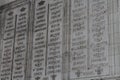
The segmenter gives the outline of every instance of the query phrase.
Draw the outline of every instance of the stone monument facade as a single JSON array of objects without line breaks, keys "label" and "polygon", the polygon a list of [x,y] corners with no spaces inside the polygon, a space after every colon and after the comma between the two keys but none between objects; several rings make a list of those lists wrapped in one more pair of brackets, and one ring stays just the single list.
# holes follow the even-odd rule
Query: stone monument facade
[{"label": "stone monument facade", "polygon": [[0,7],[0,80],[120,80],[120,0],[16,0],[16,1],[6,4]]}]

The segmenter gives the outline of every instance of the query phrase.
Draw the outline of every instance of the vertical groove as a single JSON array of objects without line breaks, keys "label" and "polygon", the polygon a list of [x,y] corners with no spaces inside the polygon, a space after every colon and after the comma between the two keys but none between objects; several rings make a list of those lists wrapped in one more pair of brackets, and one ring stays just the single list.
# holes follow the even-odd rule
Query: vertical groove
[{"label": "vertical groove", "polygon": [[49,4],[47,4],[48,6],[47,19],[47,29],[46,42],[46,53],[45,58],[46,56],[45,67],[45,75],[47,75],[47,63],[48,51],[48,33],[49,21]]},{"label": "vertical groove", "polygon": [[90,39],[89,34],[90,34],[89,25],[89,16],[90,18],[89,14],[90,16],[89,11],[89,2],[91,1],[87,0],[87,18],[88,16],[87,21],[87,26],[88,24],[87,29],[88,29],[87,32],[88,30],[87,35],[88,38],[87,43],[87,47],[88,45],[87,50],[88,57],[87,60],[87,67],[89,70],[90,66],[90,56],[89,52],[90,54],[89,50],[89,46],[90,48],[89,43],[89,37]]},{"label": "vertical groove", "polygon": [[13,69],[14,65],[13,67],[14,63],[13,64],[14,59],[15,49],[15,40],[16,32],[17,20],[17,13],[15,16],[15,24],[14,35],[13,46],[12,59],[11,72],[11,80],[13,80],[12,77],[13,73]]}]

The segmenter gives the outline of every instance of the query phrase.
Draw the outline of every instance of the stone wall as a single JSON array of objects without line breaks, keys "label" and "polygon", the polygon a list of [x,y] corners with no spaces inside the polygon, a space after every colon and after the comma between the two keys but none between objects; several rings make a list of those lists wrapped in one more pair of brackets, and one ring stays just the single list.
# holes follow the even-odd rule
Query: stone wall
[{"label": "stone wall", "polygon": [[17,0],[10,3],[6,4],[6,2],[1,2],[2,6],[0,8],[0,80],[119,80],[120,74],[120,15],[120,0]]}]

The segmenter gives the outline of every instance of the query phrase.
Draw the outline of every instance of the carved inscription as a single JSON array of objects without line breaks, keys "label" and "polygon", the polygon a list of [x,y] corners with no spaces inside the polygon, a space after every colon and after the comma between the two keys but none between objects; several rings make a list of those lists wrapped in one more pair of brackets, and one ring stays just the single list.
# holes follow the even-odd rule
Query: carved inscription
[{"label": "carved inscription", "polygon": [[28,5],[23,6],[18,8],[16,8],[15,12],[16,10],[15,19],[15,33],[14,37],[15,35],[14,44],[14,51],[13,66],[13,78],[11,79],[16,80],[24,80],[25,76],[25,72],[26,68],[25,70],[26,62],[27,48],[27,42],[28,34],[27,36],[28,32],[28,11],[29,13],[28,9]]},{"label": "carved inscription", "polygon": [[27,4],[11,9],[10,9],[5,12],[5,16],[4,27],[3,34],[4,32],[3,39],[3,46],[1,62],[1,75],[0,79],[3,80],[24,80],[25,76],[26,57],[27,53],[27,46],[28,30],[28,15],[29,17],[28,13],[29,8],[28,4]]}]

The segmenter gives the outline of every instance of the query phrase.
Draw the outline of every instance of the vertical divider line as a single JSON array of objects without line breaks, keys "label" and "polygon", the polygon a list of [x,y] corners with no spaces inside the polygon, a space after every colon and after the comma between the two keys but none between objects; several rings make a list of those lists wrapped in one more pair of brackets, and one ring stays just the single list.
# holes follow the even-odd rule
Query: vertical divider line
[{"label": "vertical divider line", "polygon": [[114,76],[116,73],[116,64],[115,60],[116,56],[116,52],[115,49],[116,51],[115,46],[116,46],[115,43],[115,27],[114,29],[115,25],[114,18],[115,13],[114,15],[114,9],[115,5],[114,4],[114,0],[112,0],[112,12],[113,24],[113,41],[114,53]]},{"label": "vertical divider line", "polygon": [[[108,29],[107,27],[108,30],[108,34],[107,32],[108,36],[108,54],[110,50],[110,45],[111,47],[110,42],[110,27],[109,29],[110,25],[109,27],[110,23],[109,10],[108,12],[109,8],[109,0],[107,0],[107,21],[108,27],[107,25]],[[110,58],[109,53],[108,55],[108,65],[110,66],[110,62],[109,64]],[[110,68],[109,69],[109,75],[110,73]]]},{"label": "vertical divider line", "polygon": [[68,76],[68,80],[70,80],[71,77],[70,76],[71,70],[70,72],[71,67],[70,62],[71,62],[70,58],[71,60],[71,43],[70,45],[71,41],[71,21],[72,23],[71,18],[72,14],[71,16],[71,11],[72,7],[71,9],[72,5],[72,1],[70,0],[69,1],[69,5],[68,3],[69,7],[69,29],[68,27],[69,31],[68,44],[69,49],[68,47],[69,52],[68,57],[69,61],[68,59],[69,64],[68,68],[69,66]]},{"label": "vertical divider line", "polygon": [[116,69],[115,57],[115,40],[114,37],[115,33],[114,29],[115,31],[114,26],[115,28],[114,21],[114,1],[112,0],[112,24],[113,34],[112,32],[113,36],[112,35],[113,39],[113,45],[112,43],[113,47],[114,57],[114,75],[116,74],[116,70],[115,67]]},{"label": "vertical divider line", "polygon": [[89,50],[90,52],[89,47],[90,47],[89,44],[90,40],[89,42],[90,39],[88,38],[90,38],[89,33],[90,35],[89,22],[89,16],[90,18],[89,14],[90,16],[89,11],[89,5],[90,3],[89,2],[91,1],[87,0],[87,18],[88,16],[87,21],[87,55],[88,53],[87,58],[87,67],[89,71],[90,67],[90,54]]},{"label": "vertical divider line", "polygon": [[[30,58],[30,68],[31,69],[30,73],[31,71],[30,76],[33,77],[32,73],[33,69],[33,59],[34,61],[33,57],[34,45],[34,41],[35,35],[34,37],[35,31],[34,33],[35,27],[34,29],[35,24],[34,26],[35,21],[35,17],[36,13],[35,15],[36,11],[36,4],[35,0],[32,0],[31,5],[31,11],[30,9],[31,14],[30,15],[32,16],[30,20],[31,23],[29,24],[31,24],[30,29],[31,33],[29,34],[31,34],[30,39],[31,40],[30,43],[31,43],[30,46],[31,44],[30,50],[31,48],[30,53],[31,53],[30,56],[31,60]],[[30,80],[32,80],[31,78]]]},{"label": "vertical divider line", "polygon": [[13,65],[15,51],[15,40],[16,32],[17,20],[17,13],[15,16],[15,26],[14,33],[13,46],[13,50],[12,59],[11,72],[11,80],[12,80],[13,70],[14,65],[13,67],[14,63]]},{"label": "vertical divider line", "polygon": [[48,5],[47,8],[48,6],[47,18],[47,29],[46,42],[46,52],[45,59],[46,57],[45,61],[46,59],[45,64],[45,77],[47,74],[47,62],[48,58],[47,60],[48,54],[48,33],[49,21],[49,3],[46,5]]},{"label": "vertical divider line", "polygon": [[31,44],[30,41],[30,27],[28,26],[30,26],[29,22],[30,24],[30,19],[32,19],[28,16],[30,16],[30,11],[31,3],[29,1],[27,4],[28,8],[27,6],[28,10],[26,18],[27,16],[28,18],[27,17],[27,21],[26,32],[28,32],[24,34],[27,35],[26,40],[26,49],[27,49],[25,53],[26,53],[25,56],[25,64],[24,69],[25,67],[24,72],[25,70],[25,75],[24,79],[27,80],[28,74],[30,73],[27,73],[30,67],[31,66],[27,66],[29,65],[29,55],[31,55],[27,53],[29,53],[29,44]]}]

